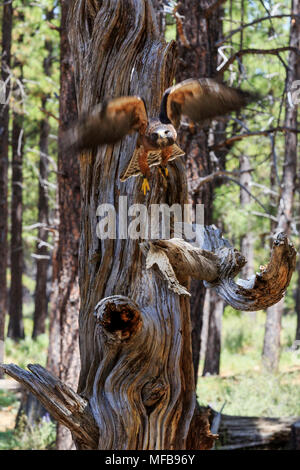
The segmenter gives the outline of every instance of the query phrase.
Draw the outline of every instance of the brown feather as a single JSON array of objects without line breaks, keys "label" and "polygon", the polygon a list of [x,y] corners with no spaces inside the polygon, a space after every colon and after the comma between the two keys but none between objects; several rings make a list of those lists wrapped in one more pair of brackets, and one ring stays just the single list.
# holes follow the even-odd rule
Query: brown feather
[{"label": "brown feather", "polygon": [[198,122],[226,114],[230,112],[239,110],[257,96],[236,88],[229,87],[219,83],[214,80],[205,78],[201,79],[188,79],[166,90],[167,97],[166,110],[168,116],[176,128],[180,125],[181,115],[185,115],[193,121]]},{"label": "brown feather", "polygon": [[[120,178],[121,181],[125,181],[130,177],[142,175],[138,161],[139,154],[144,148],[140,146],[136,148],[130,161],[124,172],[122,174]],[[160,165],[162,161],[161,150],[159,149],[157,150],[153,150],[148,152],[147,160],[148,160],[149,167]],[[185,154],[179,146],[173,143],[172,148],[172,154],[168,161],[171,161]]]},{"label": "brown feather", "polygon": [[99,105],[88,115],[82,116],[75,127],[68,133],[67,137],[68,145],[74,147],[78,150],[91,149],[98,146],[108,144],[113,144],[119,141],[128,134],[137,131],[141,133],[145,133],[148,123],[147,112],[143,101],[140,97],[134,96],[127,96],[110,100],[109,102]]}]

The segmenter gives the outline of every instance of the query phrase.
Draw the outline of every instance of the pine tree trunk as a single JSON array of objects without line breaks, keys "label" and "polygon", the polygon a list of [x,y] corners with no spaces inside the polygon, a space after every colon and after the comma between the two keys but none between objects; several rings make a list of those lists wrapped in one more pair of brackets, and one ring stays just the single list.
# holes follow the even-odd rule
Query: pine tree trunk
[{"label": "pine tree trunk", "polygon": [[[254,271],[254,237],[250,227],[247,227],[246,232],[241,238],[241,252],[246,259],[247,259],[247,263],[243,269],[242,274],[243,279],[249,279]],[[240,182],[249,192],[251,189],[251,179],[252,179],[250,171],[251,167],[249,159],[246,155],[242,154],[240,157]],[[245,206],[251,202],[251,198],[250,194],[241,187],[240,190],[240,201],[241,207]],[[256,318],[256,312],[249,312],[247,313],[254,321]]]},{"label": "pine tree trunk", "polygon": [[[215,45],[222,33],[221,9],[217,8],[208,15],[209,6],[214,2],[193,0],[186,0],[179,3],[178,13],[184,17],[183,23],[177,23],[177,38],[179,46],[179,66],[177,67],[176,78],[177,82],[193,77],[213,77],[217,75],[218,52]],[[209,148],[209,127],[196,126],[189,130],[185,128],[180,134],[181,147],[185,149],[186,155],[186,168],[188,180],[192,181],[212,173],[214,167],[210,157]],[[195,374],[195,379],[197,382],[201,344],[201,334],[203,319],[203,312],[205,293],[205,289],[201,281],[193,280],[191,284],[191,310],[192,332],[193,363]],[[198,193],[192,194],[190,190],[189,198],[192,205],[204,204],[204,222],[206,226],[212,224],[213,203],[213,183],[208,183]],[[222,139],[222,134],[217,138]],[[183,27],[183,35],[180,33]]]},{"label": "pine tree trunk", "polygon": [[[45,333],[45,322],[47,317],[48,309],[47,284],[47,277],[49,262],[49,253],[47,245],[48,239],[48,230],[47,228],[49,223],[48,216],[48,190],[47,186],[48,176],[48,142],[50,126],[47,118],[42,120],[40,127],[40,155],[39,178],[39,200],[38,204],[39,216],[38,218],[40,226],[38,232],[38,239],[36,251],[36,255],[38,256],[36,263],[37,267],[36,278],[35,301],[34,322],[32,337],[35,338],[39,335]],[[43,99],[43,109],[45,109],[47,99]]]},{"label": "pine tree trunk", "polygon": [[[283,170],[283,175],[281,187],[281,194],[278,206],[278,224],[276,228],[276,232],[282,231],[290,235],[293,214],[292,213],[297,170],[297,133],[285,132],[285,150]],[[283,312],[284,302],[283,301],[267,309],[267,316],[262,359],[264,365],[269,371],[274,371],[278,368],[280,353],[280,343],[281,321]],[[288,62],[287,83],[287,90],[291,90],[293,82],[299,78],[300,66],[299,56],[290,51]],[[290,47],[300,48],[300,21],[298,17],[291,20],[290,33]],[[285,126],[289,128],[297,128],[297,105],[291,106],[287,98],[286,102],[285,121]],[[300,10],[300,0],[292,0],[292,4],[291,13],[298,14]]]},{"label": "pine tree trunk", "polygon": [[164,0],[152,0],[152,4],[156,14],[156,17],[159,30],[162,36],[164,35],[166,26],[166,14],[164,10]]},{"label": "pine tree trunk", "polygon": [[[45,324],[48,312],[47,280],[48,276],[49,258],[49,253],[47,245],[48,239],[49,212],[48,195],[48,146],[50,127],[47,115],[47,109],[48,96],[42,97],[42,111],[46,114],[40,125],[40,155],[39,178],[39,197],[38,208],[39,212],[38,219],[40,226],[38,232],[38,239],[36,251],[37,256],[36,267],[37,265],[36,280],[35,300],[34,323],[32,337],[35,338],[39,335],[45,333]],[[51,41],[45,40],[45,47],[48,52],[48,56],[44,60],[44,72],[47,77],[51,77],[51,68],[53,48]],[[49,11],[46,15],[48,21],[52,21],[53,13]]]},{"label": "pine tree trunk", "polygon": [[295,308],[297,316],[297,320],[296,335],[295,340],[298,341],[299,341],[299,343],[298,347],[300,347],[300,265],[298,261],[297,266],[297,271],[298,277],[297,281],[296,294],[296,299]]},{"label": "pine tree trunk", "polygon": [[220,372],[221,342],[222,324],[222,319],[224,308],[224,301],[220,298],[219,298],[215,292],[210,292],[210,298],[208,328],[206,351],[203,372],[203,376],[210,375],[218,375]]},{"label": "pine tree trunk", "polygon": [[12,190],[11,213],[11,279],[9,303],[9,317],[8,336],[16,340],[24,338],[24,331],[22,310],[23,304],[22,280],[23,268],[23,251],[22,228],[22,213],[23,209],[22,192],[22,173],[23,151],[24,142],[23,129],[23,116],[14,112],[13,117],[12,144]]},{"label": "pine tree trunk", "polygon": [[[62,135],[77,118],[77,111],[74,78],[69,44],[67,36],[68,32],[67,19],[69,4],[68,0],[62,0],[61,5],[61,52],[60,65],[61,69],[60,88],[60,115],[59,138],[58,169],[59,207],[59,229],[58,244],[55,249],[53,260],[53,292],[51,300],[50,327],[50,340],[48,356],[48,368],[64,382],[76,389],[78,380],[80,365],[78,337],[78,316],[80,301],[78,279],[78,251],[80,227],[80,184],[78,155],[62,148]],[[56,449],[63,450],[73,449],[73,444],[71,432],[59,423],[57,433]]]},{"label": "pine tree trunk", "polygon": [[0,363],[3,363],[4,353],[5,319],[7,308],[7,260],[8,244],[7,240],[8,226],[8,203],[7,199],[8,185],[8,153],[9,131],[9,106],[10,84],[9,75],[10,71],[11,53],[12,19],[13,10],[12,3],[7,3],[3,5],[2,22],[2,50],[1,73],[1,79],[6,85],[6,105],[0,104],[0,196],[0,257],[1,261],[0,266]]},{"label": "pine tree trunk", "polygon": [[[254,239],[253,235],[249,229],[248,229],[247,233],[242,237],[241,244],[241,252],[245,257],[247,259],[247,263],[243,269],[242,273],[243,279],[248,279],[253,274],[254,268],[254,251],[253,247]],[[251,173],[250,171],[251,167],[249,159],[246,155],[241,155],[240,160],[240,182],[249,192],[251,189]],[[251,197],[242,187],[240,190],[240,201],[241,207],[245,206],[251,202]]]}]

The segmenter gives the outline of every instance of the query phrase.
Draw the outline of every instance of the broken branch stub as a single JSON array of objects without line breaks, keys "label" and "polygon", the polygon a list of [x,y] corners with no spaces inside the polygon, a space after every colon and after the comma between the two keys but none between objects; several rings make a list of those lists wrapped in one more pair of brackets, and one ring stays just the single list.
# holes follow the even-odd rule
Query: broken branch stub
[{"label": "broken branch stub", "polygon": [[44,368],[38,364],[32,365],[28,365],[29,372],[13,364],[0,364],[2,371],[12,377],[37,397],[52,417],[70,429],[77,445],[82,449],[97,449],[98,445],[98,437],[99,431],[94,420],[88,401],[73,391],[73,390]]},{"label": "broken branch stub", "polygon": [[235,283],[234,278],[239,273],[246,262],[245,258],[223,238],[221,232],[212,226],[203,229],[202,249],[181,239],[161,240],[142,243],[141,247],[146,257],[146,268],[151,269],[155,264],[168,284],[169,289],[180,295],[189,295],[186,286],[189,277],[203,280],[206,287],[215,289],[218,295],[234,308],[240,310],[253,311],[267,308],[279,302],[284,295],[289,283],[296,264],[296,252],[293,245],[284,233],[278,233],[274,241],[270,261],[267,266],[262,266],[259,273],[246,280],[238,279]]},{"label": "broken branch stub", "polygon": [[191,296],[184,285],[189,277],[202,280],[206,279],[211,281],[215,280],[218,275],[218,257],[213,253],[193,246],[182,239],[176,238],[168,240],[159,240],[152,242],[145,242],[140,245],[142,250],[146,256],[146,268],[149,269],[156,265],[163,276],[168,283],[168,288],[179,295]]}]

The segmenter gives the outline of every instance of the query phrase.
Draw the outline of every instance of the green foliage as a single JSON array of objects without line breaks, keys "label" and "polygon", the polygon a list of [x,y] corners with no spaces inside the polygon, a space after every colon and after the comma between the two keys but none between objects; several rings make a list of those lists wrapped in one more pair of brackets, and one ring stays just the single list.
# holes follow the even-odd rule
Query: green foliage
[{"label": "green foliage", "polygon": [[[22,367],[26,368],[29,363],[38,363],[44,366],[46,365],[48,346],[49,341],[48,332],[39,336],[35,339],[32,339],[33,323],[33,303],[32,302],[24,304],[24,326],[25,338],[16,342],[9,338],[6,338],[5,343],[5,363],[14,363]],[[6,318],[6,323],[8,327],[8,318]]]},{"label": "green foliage", "polygon": [[261,355],[263,343],[265,316],[263,312],[256,312],[256,320],[247,314],[234,315],[232,311],[226,313],[223,320],[222,350],[221,357],[221,376],[200,377],[198,384],[198,397],[200,402],[205,405],[210,404],[217,412],[226,400],[225,413],[234,415],[274,417],[300,416],[300,351],[293,351],[290,349],[295,337],[296,315],[284,315],[282,322],[283,326],[281,336],[281,355],[279,371],[277,374],[266,374],[261,367]]},{"label": "green foliage", "polygon": [[14,435],[13,431],[9,430],[10,431],[0,432],[0,451],[5,450],[10,450],[14,448],[14,443],[15,443],[14,439]]},{"label": "green foliage", "polygon": [[[56,425],[49,420],[43,420],[33,428],[27,425],[26,416],[22,416],[17,430],[8,430],[0,432],[0,450],[5,450],[9,449],[16,450],[41,450],[54,448],[56,433]],[[14,342],[10,338],[6,338],[5,345],[5,363],[14,363],[21,367],[26,369],[29,363],[37,363],[46,366],[48,343],[48,334],[38,336],[34,341],[31,336],[33,325],[32,315],[30,312],[30,306],[26,305],[25,311],[24,326],[26,337],[18,342]],[[18,394],[14,392],[0,390],[0,424],[1,422],[1,412],[6,412],[16,417],[20,402],[20,398]]]},{"label": "green foliage", "polygon": [[[41,110],[43,97],[47,96],[47,112],[51,116],[58,116],[59,111],[59,91],[60,69],[59,65],[60,51],[60,41],[59,32],[51,27],[45,17],[46,12],[54,9],[54,18],[50,23],[58,28],[60,11],[55,0],[45,0],[33,3],[16,0],[14,4],[14,14],[12,48],[12,87],[21,90],[21,98],[14,93],[11,98],[10,105],[13,110],[24,114],[24,144],[25,142],[23,165],[23,235],[24,255],[26,266],[26,273],[33,275],[35,267],[35,260],[31,255],[35,253],[37,230],[29,228],[38,222],[38,201],[39,167],[40,154],[39,152],[40,124],[45,115]],[[50,215],[56,205],[56,166],[58,122],[53,117],[49,117],[50,130],[49,149],[50,164],[49,187]],[[51,77],[46,76],[44,70],[44,61],[49,53],[45,46],[46,40],[52,44],[51,63]],[[23,81],[20,81],[20,67],[13,67],[17,60],[22,64]],[[11,189],[9,185],[9,201],[11,196]],[[11,179],[11,168],[8,175]],[[50,232],[49,244],[52,237]]]},{"label": "green foliage", "polygon": [[2,410],[4,408],[14,405],[17,401],[17,399],[15,393],[7,391],[1,390],[0,391],[0,410]]},{"label": "green foliage", "polygon": [[3,432],[0,432],[0,450],[48,450],[55,449],[56,433],[56,426],[52,421],[42,422],[33,427],[28,427],[26,416],[21,416],[19,426],[16,430],[11,430]]},{"label": "green foliage", "polygon": [[46,421],[42,421],[38,424],[33,427],[28,425],[26,416],[22,415],[19,422],[18,427],[12,436],[11,446],[15,450],[50,450],[55,448],[56,432],[56,425],[50,419]]},{"label": "green foliage", "polygon": [[216,410],[220,410],[225,401],[224,413],[231,415],[273,417],[277,417],[300,416],[300,371],[287,374],[274,375],[263,373],[249,372],[231,377],[226,378],[222,377],[215,377],[201,378],[199,386],[198,397],[202,404],[209,404]]},{"label": "green foliage", "polygon": [[25,339],[21,340],[17,343],[9,338],[6,339],[5,344],[5,362],[10,363],[15,363],[21,367],[26,368],[29,363],[38,363],[45,366],[46,362],[47,354],[48,337],[46,333],[38,336],[34,341],[30,336],[26,336]]}]

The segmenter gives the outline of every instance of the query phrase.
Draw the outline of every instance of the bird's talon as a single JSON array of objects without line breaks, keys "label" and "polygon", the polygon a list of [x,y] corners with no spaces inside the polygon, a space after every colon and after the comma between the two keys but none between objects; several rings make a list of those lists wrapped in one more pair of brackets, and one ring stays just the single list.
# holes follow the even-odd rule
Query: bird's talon
[{"label": "bird's talon", "polygon": [[149,183],[146,177],[144,177],[142,186],[142,190],[144,194],[145,196],[148,190],[149,192],[150,190],[150,188]]},{"label": "bird's talon", "polygon": [[169,173],[168,169],[166,168],[168,167],[160,166],[159,167],[159,172],[160,172],[162,176],[168,177]]}]

